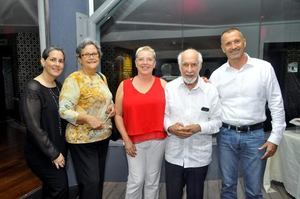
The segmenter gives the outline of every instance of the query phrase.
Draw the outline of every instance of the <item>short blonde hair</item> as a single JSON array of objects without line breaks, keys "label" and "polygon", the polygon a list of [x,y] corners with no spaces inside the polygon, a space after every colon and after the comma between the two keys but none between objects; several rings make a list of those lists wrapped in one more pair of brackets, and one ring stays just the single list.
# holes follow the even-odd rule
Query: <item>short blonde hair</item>
[{"label": "short blonde hair", "polygon": [[139,53],[142,51],[148,51],[152,53],[155,60],[156,58],[156,54],[154,50],[154,49],[149,46],[145,46],[138,48],[136,52],[135,57],[137,58]]}]

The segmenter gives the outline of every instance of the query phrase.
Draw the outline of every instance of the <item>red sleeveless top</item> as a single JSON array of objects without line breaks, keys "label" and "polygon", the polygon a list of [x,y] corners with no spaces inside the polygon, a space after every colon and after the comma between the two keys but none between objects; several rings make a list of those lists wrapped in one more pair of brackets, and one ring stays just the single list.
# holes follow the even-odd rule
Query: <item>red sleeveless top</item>
[{"label": "red sleeveless top", "polygon": [[126,130],[133,143],[136,143],[154,139],[164,139],[166,136],[163,125],[164,121],[165,101],[165,94],[159,78],[155,77],[155,81],[149,90],[144,94],[135,89],[132,83],[132,79],[124,80],[123,85],[123,119]]}]

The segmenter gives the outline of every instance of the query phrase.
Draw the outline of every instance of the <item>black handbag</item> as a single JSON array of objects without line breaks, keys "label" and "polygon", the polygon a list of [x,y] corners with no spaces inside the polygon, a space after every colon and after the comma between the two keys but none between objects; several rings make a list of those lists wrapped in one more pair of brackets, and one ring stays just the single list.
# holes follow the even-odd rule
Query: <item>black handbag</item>
[{"label": "black handbag", "polygon": [[110,137],[110,140],[115,141],[116,141],[120,139],[121,139],[121,135],[120,134],[116,127],[114,120],[112,118],[112,133]]},{"label": "black handbag", "polygon": [[[110,140],[115,141],[119,140],[121,137],[120,133],[119,132],[116,127],[114,119],[113,118],[111,119],[112,125],[112,133],[110,137]],[[98,72],[97,73],[106,84],[107,86],[107,82],[105,77],[102,73]]]}]

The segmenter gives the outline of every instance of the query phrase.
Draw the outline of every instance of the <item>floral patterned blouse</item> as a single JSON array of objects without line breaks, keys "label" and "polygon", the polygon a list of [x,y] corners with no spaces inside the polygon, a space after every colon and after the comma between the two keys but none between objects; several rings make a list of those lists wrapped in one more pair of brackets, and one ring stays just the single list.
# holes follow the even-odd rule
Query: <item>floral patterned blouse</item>
[{"label": "floral patterned blouse", "polygon": [[[111,135],[111,120],[107,119],[107,115],[106,111],[108,107],[112,102],[112,95],[107,85],[106,80],[104,76],[96,73],[95,75],[89,76],[83,73],[83,71],[79,70],[69,75],[65,80],[60,94],[59,103],[59,108],[60,116],[68,121],[69,123],[66,130],[66,139],[68,143],[77,144],[94,142],[103,140],[107,138]],[[106,121],[106,127],[100,130],[94,130],[87,124],[76,124],[77,116],[78,118],[79,113],[84,113],[95,116],[102,121]]]}]

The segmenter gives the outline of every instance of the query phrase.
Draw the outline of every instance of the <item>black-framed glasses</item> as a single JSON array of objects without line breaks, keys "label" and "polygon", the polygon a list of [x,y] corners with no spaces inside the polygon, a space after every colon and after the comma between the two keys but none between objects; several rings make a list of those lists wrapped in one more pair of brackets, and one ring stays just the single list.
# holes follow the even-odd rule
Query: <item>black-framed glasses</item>
[{"label": "black-framed glasses", "polygon": [[85,58],[95,57],[99,57],[99,53],[85,53],[80,55],[82,56],[80,57],[87,57]]}]

